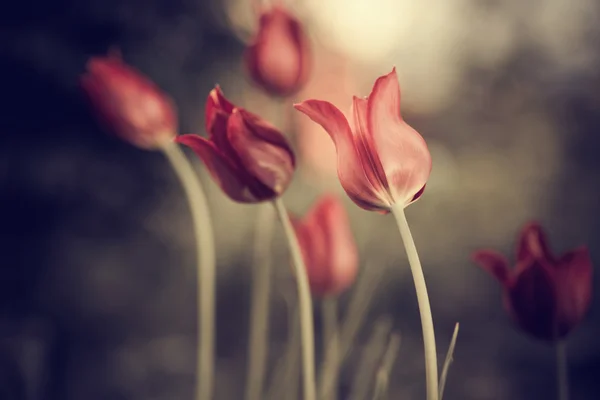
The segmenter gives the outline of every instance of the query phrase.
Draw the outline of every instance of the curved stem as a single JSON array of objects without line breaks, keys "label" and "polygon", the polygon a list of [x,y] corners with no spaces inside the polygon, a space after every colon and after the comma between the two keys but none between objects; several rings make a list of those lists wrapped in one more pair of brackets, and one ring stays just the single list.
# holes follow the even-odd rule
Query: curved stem
[{"label": "curved stem", "polygon": [[396,203],[391,210],[396,220],[407,254],[415,286],[420,315],[423,335],[424,345],[426,376],[427,400],[438,400],[438,375],[437,358],[435,338],[433,321],[430,304],[422,268],[413,238],[404,212],[404,204]]},{"label": "curved stem", "polygon": [[323,361],[321,375],[326,376],[331,375],[331,386],[326,386],[321,383],[319,395],[320,400],[330,400],[337,399],[337,392],[336,388],[338,384],[339,366],[339,351],[340,343],[338,323],[337,300],[335,297],[322,299],[322,314],[323,336],[324,349],[325,357]]},{"label": "curved stem", "polygon": [[197,246],[197,291],[198,335],[196,379],[196,400],[212,400],[214,352],[215,278],[215,256],[214,241],[210,216],[206,196],[196,174],[188,160],[178,145],[174,143],[166,146],[162,149],[172,166],[181,183],[186,194],[192,216]]},{"label": "curved stem", "polygon": [[269,303],[272,265],[271,264],[270,250],[272,241],[274,224],[274,213],[269,204],[261,204],[256,222],[254,249],[252,297],[251,305],[250,326],[246,390],[245,400],[262,400],[269,334],[268,328],[269,310]]},{"label": "curved stem", "polygon": [[568,387],[568,378],[567,359],[566,344],[564,340],[560,340],[556,342],[556,357],[557,379],[557,396],[558,400],[569,400]]},{"label": "curved stem", "polygon": [[316,400],[315,370],[314,359],[314,325],[312,311],[312,300],[305,265],[302,256],[300,247],[286,210],[281,199],[275,199],[273,203],[283,227],[288,243],[294,269],[297,286],[299,307],[301,336],[302,352],[303,382],[303,398],[306,400]]},{"label": "curved stem", "polygon": [[459,323],[456,323],[455,327],[448,350],[442,370],[440,379],[439,388],[439,400],[442,400],[446,382],[449,368],[453,361],[454,350],[456,345],[457,337],[459,329]]}]

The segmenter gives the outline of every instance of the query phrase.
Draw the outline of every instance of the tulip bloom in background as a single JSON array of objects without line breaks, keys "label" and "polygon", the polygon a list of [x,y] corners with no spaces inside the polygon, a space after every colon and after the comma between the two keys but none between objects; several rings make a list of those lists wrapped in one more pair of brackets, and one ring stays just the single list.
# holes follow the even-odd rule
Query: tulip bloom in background
[{"label": "tulip bloom in background", "polygon": [[206,129],[209,133],[208,139],[195,135],[181,135],[176,141],[190,147],[206,165],[212,177],[228,197],[235,201],[243,203],[256,203],[266,201],[272,201],[285,232],[293,262],[299,298],[299,311],[301,322],[303,365],[303,394],[305,400],[316,400],[314,361],[314,339],[311,295],[306,270],[299,245],[288,214],[280,198],[291,182],[295,168],[295,156],[284,135],[273,126],[256,115],[234,105],[226,99],[218,86],[209,93],[205,110]]},{"label": "tulip bloom in background", "polygon": [[178,177],[185,191],[192,215],[197,243],[198,283],[198,350],[196,386],[196,400],[208,400],[212,398],[214,351],[214,302],[215,258],[211,222],[205,194],[191,166],[180,149],[173,141],[177,133],[177,115],[171,99],[161,91],[152,81],[122,61],[119,56],[112,56],[91,58],[87,65],[87,73],[80,78],[82,88],[89,99],[93,109],[108,129],[122,139],[142,149],[162,150]]},{"label": "tulip bloom in background", "polygon": [[[294,219],[293,224],[301,247],[311,289],[314,294],[322,297],[323,341],[325,345],[325,354],[320,380],[320,400],[337,399],[335,388],[339,372],[340,350],[337,308],[336,296],[350,287],[354,283],[358,270],[358,253],[355,241],[350,228],[349,219],[342,203],[335,195],[324,195],[317,201],[302,219]],[[333,385],[323,385],[329,379],[333,381]],[[329,378],[328,374],[334,375]]]},{"label": "tulip bloom in background", "polygon": [[438,399],[438,377],[436,347],[432,316],[422,268],[404,212],[404,208],[419,198],[423,192],[432,167],[431,157],[426,144],[421,135],[406,123],[400,115],[400,88],[394,68],[390,73],[377,79],[370,95],[363,99],[354,97],[351,111],[347,117],[337,108],[329,102],[320,100],[308,100],[294,106],[325,129],[335,143],[338,160],[338,175],[343,188],[354,202],[364,209],[394,214],[406,249],[416,287],[424,338],[426,364],[427,400]]},{"label": "tulip bloom in background", "polygon": [[258,32],[245,53],[245,64],[251,78],[261,88],[271,95],[285,97],[292,95],[301,89],[308,79],[311,59],[308,40],[303,30],[301,23],[280,4],[276,4],[267,9],[261,9]]},{"label": "tulip bloom in background", "polygon": [[102,121],[111,131],[122,139],[142,149],[159,149],[171,144],[177,133],[177,116],[172,100],[157,87],[154,83],[137,71],[123,63],[117,55],[108,57],[93,57],[88,61],[86,74],[82,76],[80,82],[94,109]]},{"label": "tulip bloom in background", "polygon": [[516,255],[516,267],[511,271],[507,259],[499,253],[489,250],[478,251],[473,256],[473,260],[502,284],[504,304],[510,316],[523,331],[535,338],[554,342],[557,348],[558,383],[559,399],[564,400],[568,398],[568,392],[565,349],[563,341],[572,330],[581,323],[590,306],[592,294],[592,266],[587,247],[580,247],[570,251],[557,258],[550,251],[544,231],[538,223],[533,222],[526,224],[520,233]]}]

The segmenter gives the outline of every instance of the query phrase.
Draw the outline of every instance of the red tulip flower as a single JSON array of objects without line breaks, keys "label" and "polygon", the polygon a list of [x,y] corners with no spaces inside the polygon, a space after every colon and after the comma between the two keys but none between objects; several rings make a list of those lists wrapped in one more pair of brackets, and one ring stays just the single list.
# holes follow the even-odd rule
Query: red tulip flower
[{"label": "red tulip flower", "polygon": [[248,48],[245,55],[245,63],[251,77],[257,84],[270,94],[278,96],[288,96],[295,93],[303,87],[309,77],[310,59],[309,44],[299,21],[280,5],[276,4],[268,10],[263,10],[260,16],[258,32],[252,43]]},{"label": "red tulip flower", "polygon": [[358,269],[358,254],[355,242],[351,231],[347,214],[340,200],[331,194],[322,197],[309,211],[303,219],[294,219],[293,223],[303,254],[310,286],[313,293],[320,295],[336,295],[348,288],[355,280]]},{"label": "red tulip flower", "polygon": [[226,99],[218,86],[209,93],[205,112],[206,129],[209,133],[209,139],[190,134],[179,136],[176,141],[189,147],[198,155],[207,167],[212,177],[232,200],[245,203],[254,203],[273,199],[280,196],[288,187],[295,169],[295,157],[284,135],[273,126],[256,115],[234,105]]},{"label": "red tulip flower", "polygon": [[400,115],[400,88],[394,68],[390,73],[377,79],[370,95],[362,99],[355,97],[348,117],[328,101],[308,100],[294,106],[325,129],[332,139],[336,147],[338,175],[343,187],[351,199],[362,208],[387,213],[394,204],[399,203],[406,206],[417,200],[423,192],[432,167],[431,157],[423,137],[405,122]]},{"label": "red tulip flower", "polygon": [[145,149],[157,149],[171,143],[177,132],[177,118],[175,109],[170,98],[166,95],[150,80],[142,74],[126,64],[117,56],[91,58],[87,64],[87,73],[82,76],[80,82],[95,111],[108,128],[122,139],[138,147]]},{"label": "red tulip flower", "polygon": [[545,235],[539,224],[530,222],[523,229],[520,235],[516,256],[516,266],[513,270],[509,269],[508,262],[501,254],[487,250],[478,251],[473,256],[474,261],[499,281],[504,290],[504,303],[510,315],[521,329],[536,338],[546,340],[558,340],[563,338],[582,321],[590,305],[592,293],[592,265],[587,248],[581,247],[566,253],[558,258],[554,257],[549,249]]}]

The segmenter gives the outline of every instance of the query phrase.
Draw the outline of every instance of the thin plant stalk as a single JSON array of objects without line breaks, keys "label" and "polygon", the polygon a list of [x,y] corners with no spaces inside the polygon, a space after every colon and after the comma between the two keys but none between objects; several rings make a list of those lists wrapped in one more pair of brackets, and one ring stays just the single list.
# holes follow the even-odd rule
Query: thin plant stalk
[{"label": "thin plant stalk", "polygon": [[[336,360],[337,364],[336,368],[328,368],[323,364],[320,369],[319,378],[319,387],[322,393],[327,393],[331,391],[336,383],[336,379],[335,372],[345,360],[350,350],[356,336],[363,321],[380,279],[383,276],[384,268],[370,268],[368,263],[352,294],[348,307],[348,311],[340,329],[339,349],[331,348],[326,349],[325,359]],[[326,353],[335,351],[339,352],[337,358],[333,355]]]},{"label": "thin plant stalk", "polygon": [[423,335],[424,345],[426,376],[427,400],[438,400],[438,375],[437,358],[435,337],[433,321],[429,299],[423,271],[412,235],[404,212],[404,205],[401,203],[396,203],[391,210],[396,220],[408,258],[415,286],[420,315]]},{"label": "thin plant stalk", "polygon": [[252,272],[253,276],[252,287],[248,354],[247,377],[245,400],[262,400],[267,358],[269,333],[268,329],[269,313],[269,303],[271,284],[272,263],[270,250],[272,243],[275,217],[273,208],[268,204],[262,204],[259,208],[258,216],[256,222]]},{"label": "thin plant stalk", "polygon": [[564,340],[558,340],[555,345],[556,349],[556,360],[557,382],[557,396],[558,400],[567,400],[569,399],[567,357],[566,344]]},{"label": "thin plant stalk", "polygon": [[456,323],[451,340],[446,356],[442,370],[440,379],[439,388],[439,400],[442,400],[448,373],[449,368],[453,361],[453,357],[459,330],[459,323]]},{"label": "thin plant stalk", "polygon": [[298,384],[300,372],[299,368],[300,350],[300,326],[299,313],[296,293],[292,290],[287,290],[282,293],[286,303],[288,316],[288,337],[285,349],[282,356],[277,360],[270,386],[265,398],[269,400],[278,400],[283,399],[296,400],[298,396]]},{"label": "thin plant stalk", "polygon": [[179,179],[186,194],[192,217],[197,249],[197,295],[198,337],[195,399],[200,400],[212,400],[214,372],[215,302],[215,266],[216,262],[213,233],[206,195],[194,170],[179,146],[174,143],[166,146],[162,149]]},{"label": "thin plant stalk", "polygon": [[383,356],[383,359],[377,373],[376,378],[375,390],[374,391],[373,400],[384,400],[387,396],[389,385],[389,377],[398,353],[400,345],[400,335],[394,332],[390,337],[387,347]]},{"label": "thin plant stalk", "polygon": [[382,317],[376,321],[373,329],[367,343],[361,352],[361,361],[355,373],[350,399],[353,400],[362,400],[366,399],[372,388],[374,375],[376,374],[376,370],[386,346],[386,341],[392,329],[392,320],[388,317]]},{"label": "thin plant stalk", "polygon": [[287,239],[294,269],[294,273],[297,286],[302,348],[303,388],[303,396],[304,400],[316,400],[316,395],[314,349],[314,324],[312,312],[312,301],[306,269],[299,244],[291,223],[289,216],[281,199],[277,198],[273,203],[283,227],[285,235]]},{"label": "thin plant stalk", "polygon": [[337,398],[337,390],[336,390],[339,373],[339,351],[340,343],[338,323],[337,300],[335,297],[332,297],[323,299],[322,306],[322,312],[323,340],[325,351],[325,357],[323,361],[323,366],[324,374],[332,374],[332,383],[330,388],[320,387],[320,400],[333,400]]}]

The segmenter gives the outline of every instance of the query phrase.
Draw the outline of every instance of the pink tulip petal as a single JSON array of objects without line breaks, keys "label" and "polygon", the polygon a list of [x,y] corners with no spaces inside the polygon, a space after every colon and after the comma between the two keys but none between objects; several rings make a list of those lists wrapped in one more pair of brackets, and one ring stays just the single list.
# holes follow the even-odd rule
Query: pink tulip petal
[{"label": "pink tulip petal", "polygon": [[534,221],[532,221],[525,225],[520,233],[517,248],[517,255],[516,253],[517,260],[522,260],[530,257],[547,260],[553,262],[554,258],[549,248],[546,236],[540,224]]},{"label": "pink tulip petal", "polygon": [[232,113],[228,121],[227,129],[229,142],[249,175],[255,179],[258,185],[249,185],[256,197],[263,199],[273,198],[283,193],[289,185],[294,172],[293,157],[288,146],[282,147],[264,140],[263,137],[272,134],[262,129],[260,125],[250,125],[244,118],[244,113],[236,108]]},{"label": "pink tulip petal", "polygon": [[345,191],[360,207],[370,210],[379,210],[384,211],[388,210],[390,205],[382,201],[382,194],[377,192],[369,181],[365,172],[363,161],[357,150],[349,124],[342,112],[329,102],[317,100],[308,100],[293,106],[305,114],[315,122],[321,125],[331,137],[336,147],[339,179]]},{"label": "pink tulip petal", "polygon": [[349,287],[355,281],[358,270],[358,254],[355,241],[351,230],[349,218],[343,205],[339,199],[332,195],[325,195],[319,202],[316,207],[318,211],[318,223],[322,225],[324,231],[328,233],[326,238],[328,253],[326,258],[327,262],[327,266],[330,271],[329,294],[338,294]]},{"label": "pink tulip petal", "polygon": [[424,140],[419,133],[403,121],[400,115],[400,91],[395,68],[388,74],[377,79],[368,100],[368,131],[372,135],[375,151],[384,170],[394,201],[407,205],[424,186],[430,174],[432,165],[431,156]]},{"label": "pink tulip petal", "polygon": [[286,137],[274,126],[257,115],[240,108],[237,109],[247,124],[258,137],[263,140],[288,151],[292,163],[295,167],[295,155]]},{"label": "pink tulip petal", "polygon": [[188,146],[197,154],[207,167],[212,177],[226,194],[234,201],[249,203],[255,202],[258,200],[249,189],[248,185],[239,178],[243,175],[223,154],[213,143],[197,135],[189,134],[176,137],[176,142]]},{"label": "pink tulip petal", "polygon": [[539,339],[546,340],[553,340],[558,338],[558,305],[557,292],[551,266],[545,264],[543,260],[531,259],[530,264],[514,277],[514,281],[507,293],[507,299],[508,311],[520,327],[526,332]]},{"label": "pink tulip petal", "polygon": [[472,260],[498,280],[502,285],[506,285],[509,283],[511,275],[508,262],[504,256],[492,250],[481,250],[474,253],[472,257]]},{"label": "pink tulip petal", "polygon": [[591,303],[592,295],[592,264],[587,247],[580,247],[565,254],[558,261],[555,270],[557,277],[556,281],[560,302],[561,328],[564,330],[569,327],[573,327],[579,324],[586,315]]},{"label": "pink tulip petal", "polygon": [[227,119],[233,110],[234,106],[225,97],[219,85],[216,86],[209,94],[205,108],[205,127],[210,136],[210,140],[215,140],[215,136],[220,137],[225,135]]}]

